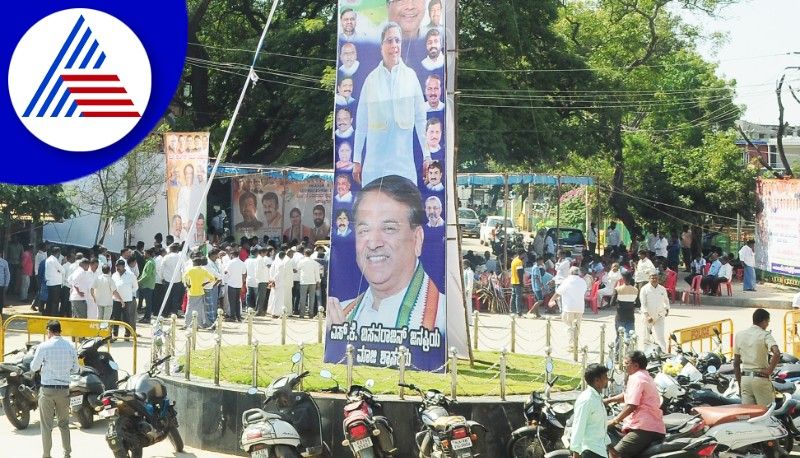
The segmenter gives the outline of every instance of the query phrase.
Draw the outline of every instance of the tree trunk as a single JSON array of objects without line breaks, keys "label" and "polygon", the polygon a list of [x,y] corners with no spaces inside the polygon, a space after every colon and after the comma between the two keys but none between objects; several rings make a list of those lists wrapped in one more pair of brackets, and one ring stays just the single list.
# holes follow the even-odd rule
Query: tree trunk
[{"label": "tree trunk", "polygon": [[634,239],[640,235],[640,229],[628,207],[628,199],[624,192],[624,162],[621,121],[615,123],[614,131],[611,138],[612,148],[612,160],[615,170],[612,182],[612,191],[609,197],[609,204],[614,213],[622,222],[629,231]]}]

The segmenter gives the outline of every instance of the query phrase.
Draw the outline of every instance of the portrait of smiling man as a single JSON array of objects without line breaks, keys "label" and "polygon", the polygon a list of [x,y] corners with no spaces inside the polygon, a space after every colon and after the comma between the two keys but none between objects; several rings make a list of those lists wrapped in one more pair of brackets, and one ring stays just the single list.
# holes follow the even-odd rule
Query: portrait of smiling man
[{"label": "portrait of smiling man", "polygon": [[425,0],[387,0],[388,16],[389,21],[395,22],[401,27],[403,39],[410,40],[414,40],[420,37],[420,28],[425,15]]},{"label": "portrait of smiling man", "polygon": [[345,322],[354,322],[361,326],[380,324],[385,327],[417,329],[421,327],[430,330],[437,328],[443,331],[446,320],[445,298],[426,272],[419,260],[424,240],[425,211],[422,207],[420,192],[411,180],[395,175],[391,175],[369,183],[357,195],[353,208],[355,235],[356,262],[369,286],[363,293],[352,299],[339,302],[338,298],[332,297],[328,299],[328,326]]}]

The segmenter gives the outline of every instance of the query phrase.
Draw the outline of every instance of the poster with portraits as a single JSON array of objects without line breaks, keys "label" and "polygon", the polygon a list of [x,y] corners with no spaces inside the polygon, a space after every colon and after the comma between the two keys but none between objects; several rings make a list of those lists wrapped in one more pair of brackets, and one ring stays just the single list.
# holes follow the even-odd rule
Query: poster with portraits
[{"label": "poster with portraits", "polygon": [[325,362],[341,362],[348,344],[354,347],[356,364],[396,367],[399,345],[408,348],[407,361],[413,369],[433,371],[442,368],[447,354],[447,306],[445,300],[446,171],[449,159],[446,153],[445,41],[444,0],[339,0],[337,15],[339,20],[337,74],[334,114],[334,182],[329,291],[327,310]]},{"label": "poster with portraits", "polygon": [[333,179],[331,172],[295,171],[271,171],[232,177],[232,205],[234,234],[237,239],[257,237],[263,240],[264,236],[279,242],[286,242],[307,240],[312,243],[330,238],[331,224],[330,220]]},{"label": "poster with portraits", "polygon": [[756,268],[769,273],[781,275],[772,279],[800,287],[800,180],[758,179],[757,184],[756,244],[755,248]]},{"label": "poster with portraits", "polygon": [[[174,236],[176,242],[188,241],[192,245],[198,245],[206,241],[206,200],[204,194],[207,178],[209,147],[209,132],[169,132],[162,135],[166,161],[167,197],[167,208],[169,233]],[[195,229],[191,240],[186,240],[193,225]]]}]

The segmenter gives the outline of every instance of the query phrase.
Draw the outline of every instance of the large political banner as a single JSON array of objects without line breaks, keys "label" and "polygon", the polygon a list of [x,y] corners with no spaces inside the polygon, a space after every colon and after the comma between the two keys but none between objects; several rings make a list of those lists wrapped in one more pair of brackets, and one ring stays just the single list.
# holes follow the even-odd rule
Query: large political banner
[{"label": "large political banner", "polygon": [[[163,133],[163,143],[166,160],[167,196],[167,209],[169,233],[173,235],[177,242],[188,241],[192,246],[205,242],[206,238],[206,200],[203,192],[206,184],[208,164],[209,144],[209,132],[182,133],[178,132]],[[190,228],[194,225],[195,230],[191,240],[187,240]],[[198,218],[194,219],[199,205],[200,210]]]},{"label": "large political banner", "polygon": [[445,93],[445,49],[444,4],[442,0],[339,0],[339,20],[337,76],[335,100],[333,230],[330,266],[325,362],[341,362],[348,344],[355,348],[355,363],[380,366],[396,365],[401,344],[410,350],[410,368],[435,371],[443,366],[447,352],[447,306],[445,300],[445,246],[447,165]]},{"label": "large political banner", "polygon": [[757,183],[756,245],[756,267],[766,274],[776,274],[771,280],[800,286],[800,180],[759,179]]},{"label": "large political banner", "polygon": [[281,242],[301,241],[306,240],[312,243],[330,238],[331,228],[330,219],[333,181],[331,172],[295,171],[270,171],[257,174],[251,174],[232,178],[232,205],[234,232],[236,238],[266,237]]}]

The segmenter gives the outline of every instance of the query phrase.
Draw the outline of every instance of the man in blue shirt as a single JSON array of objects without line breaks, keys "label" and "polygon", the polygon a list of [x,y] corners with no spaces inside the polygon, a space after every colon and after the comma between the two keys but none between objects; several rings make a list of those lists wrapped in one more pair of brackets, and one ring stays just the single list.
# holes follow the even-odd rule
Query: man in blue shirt
[{"label": "man in blue shirt", "polygon": [[608,383],[608,369],[604,366],[597,364],[591,364],[585,369],[584,378],[588,386],[578,397],[575,404],[570,440],[570,449],[573,458],[589,458],[608,457],[608,451],[610,440],[606,431],[607,416],[601,393]]},{"label": "man in blue shirt", "polygon": [[41,371],[41,385],[38,404],[40,415],[40,424],[43,448],[43,458],[50,458],[50,452],[52,444],[52,431],[55,416],[61,435],[64,457],[69,458],[71,453],[71,448],[69,424],[70,409],[69,402],[69,391],[70,375],[79,373],[77,354],[71,343],[61,337],[61,326],[58,320],[50,320],[47,325],[47,332],[48,340],[37,347],[30,367],[32,372]]},{"label": "man in blue shirt", "polygon": [[719,258],[717,253],[711,253],[709,259],[711,261],[711,265],[709,269],[708,274],[703,277],[701,283],[701,288],[707,293],[712,293],[716,286],[716,280],[719,274],[719,272],[722,266],[722,263]]}]

